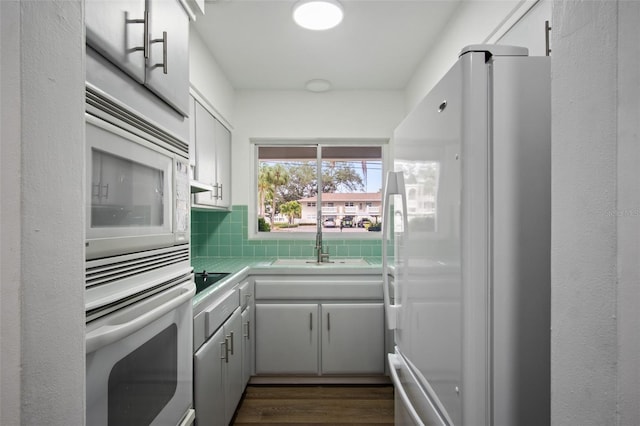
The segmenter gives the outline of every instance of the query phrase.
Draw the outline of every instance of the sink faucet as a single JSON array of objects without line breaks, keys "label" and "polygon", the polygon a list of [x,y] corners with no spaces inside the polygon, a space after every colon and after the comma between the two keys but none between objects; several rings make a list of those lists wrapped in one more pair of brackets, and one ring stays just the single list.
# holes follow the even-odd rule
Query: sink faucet
[{"label": "sink faucet", "polygon": [[316,238],[316,242],[315,247],[317,259],[317,263],[324,263],[329,262],[329,252],[325,253],[323,250],[322,232],[319,223]]}]

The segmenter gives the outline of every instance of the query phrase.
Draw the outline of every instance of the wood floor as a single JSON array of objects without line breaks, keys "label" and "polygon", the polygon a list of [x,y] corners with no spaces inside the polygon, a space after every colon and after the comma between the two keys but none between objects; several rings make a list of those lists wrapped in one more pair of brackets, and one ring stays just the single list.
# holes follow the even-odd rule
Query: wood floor
[{"label": "wood floor", "polygon": [[394,404],[393,387],[385,385],[375,386],[340,386],[324,385],[284,386],[249,385],[231,424],[237,426],[262,424],[303,425],[307,426],[314,425],[394,425]]}]

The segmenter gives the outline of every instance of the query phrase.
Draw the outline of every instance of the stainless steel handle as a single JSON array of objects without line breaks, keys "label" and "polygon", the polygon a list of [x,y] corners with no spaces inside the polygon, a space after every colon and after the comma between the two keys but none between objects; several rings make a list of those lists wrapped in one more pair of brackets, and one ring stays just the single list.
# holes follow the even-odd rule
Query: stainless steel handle
[{"label": "stainless steel handle", "polygon": [[[101,193],[100,198],[103,198],[108,199],[109,193],[109,184],[106,184],[101,186],[100,195]],[[102,193],[102,188],[105,188],[105,193],[103,196]]]},{"label": "stainless steel handle", "polygon": [[312,314],[310,311],[309,318],[310,322],[309,323],[310,330],[313,330],[313,323],[312,318]]},{"label": "stainless steel handle", "polygon": [[[225,341],[221,343],[221,348],[222,354],[220,358],[224,360],[227,364],[229,362],[228,353],[228,340],[229,339],[225,338]],[[224,346],[224,351],[223,349]]]},{"label": "stainless steel handle", "polygon": [[248,339],[246,340],[250,340],[250,320],[247,320],[246,324],[245,322],[246,329],[246,333],[243,335]]},{"label": "stainless steel handle", "polygon": [[97,184],[92,184],[92,198],[96,198],[100,199],[101,197],[101,184],[99,183]]},{"label": "stainless steel handle", "polygon": [[327,330],[330,331],[330,313],[327,313]]},{"label": "stainless steel handle", "polygon": [[136,47],[130,50],[135,51],[143,51],[144,58],[146,59],[149,57],[148,22],[149,12],[145,11],[143,19],[128,19],[128,12],[125,12],[125,22],[128,24],[137,24],[141,23],[144,25],[143,32],[143,47]]},{"label": "stainless steel handle", "polygon": [[154,39],[150,40],[150,43],[163,43],[163,63],[157,63],[153,65],[154,68],[159,67],[163,67],[163,73],[166,74],[168,73],[168,52],[167,48],[168,44],[168,36],[166,31],[163,32],[163,37],[159,39]]},{"label": "stainless steel handle", "polygon": [[230,345],[230,349],[231,355],[234,355],[234,332],[230,332],[230,333],[227,337],[229,338],[231,343]]}]

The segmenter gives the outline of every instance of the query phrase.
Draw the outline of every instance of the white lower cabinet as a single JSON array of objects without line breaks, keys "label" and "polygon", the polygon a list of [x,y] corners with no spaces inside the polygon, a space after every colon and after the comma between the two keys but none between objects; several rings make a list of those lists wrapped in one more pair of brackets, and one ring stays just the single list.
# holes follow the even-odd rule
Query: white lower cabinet
[{"label": "white lower cabinet", "polygon": [[235,410],[244,390],[244,384],[242,374],[242,349],[243,345],[241,311],[238,307],[227,320],[194,354],[194,389],[196,417],[196,424],[209,426],[228,425],[233,417]]},{"label": "white lower cabinet", "polygon": [[382,303],[257,303],[256,308],[256,374],[273,375],[271,374],[331,375],[383,374],[385,369],[384,332],[384,312]]},{"label": "white lower cabinet", "polygon": [[321,370],[322,374],[384,374],[385,364],[384,337],[384,312],[382,303],[348,303],[342,304],[320,304],[322,315]]},{"label": "white lower cabinet", "polygon": [[261,304],[257,303],[256,308],[256,374],[318,374],[318,304]]}]

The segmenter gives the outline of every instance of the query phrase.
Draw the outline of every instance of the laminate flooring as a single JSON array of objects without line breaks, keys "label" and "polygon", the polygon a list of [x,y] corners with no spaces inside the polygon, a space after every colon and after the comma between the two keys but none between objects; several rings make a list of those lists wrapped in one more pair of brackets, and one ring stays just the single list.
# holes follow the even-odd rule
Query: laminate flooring
[{"label": "laminate flooring", "polygon": [[231,424],[237,426],[264,424],[296,425],[300,426],[323,425],[394,425],[394,400],[393,387],[389,385],[372,386],[304,385],[300,386],[278,385],[249,385]]}]

